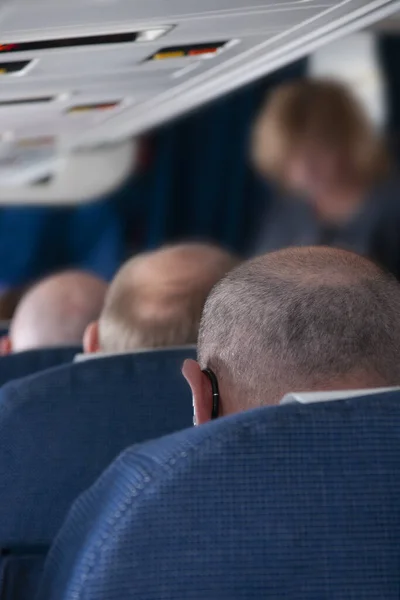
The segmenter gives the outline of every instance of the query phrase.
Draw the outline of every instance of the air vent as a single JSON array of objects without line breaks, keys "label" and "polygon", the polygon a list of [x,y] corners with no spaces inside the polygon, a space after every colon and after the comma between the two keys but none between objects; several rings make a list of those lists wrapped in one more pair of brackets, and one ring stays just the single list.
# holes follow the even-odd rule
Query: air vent
[{"label": "air vent", "polygon": [[31,185],[35,187],[40,187],[47,186],[52,183],[54,179],[54,175],[52,173],[51,175],[47,175],[40,178],[36,180],[31,182]]},{"label": "air vent", "polygon": [[161,27],[147,30],[120,33],[73,37],[11,43],[0,43],[0,54],[38,51],[42,50],[65,49],[80,47],[97,46],[103,46],[113,44],[124,44],[136,42],[143,42],[154,41],[169,31],[173,27]]},{"label": "air vent", "polygon": [[55,98],[51,96],[44,96],[42,97],[16,98],[12,99],[0,100],[0,108],[5,107],[25,105],[41,104],[45,103],[49,103],[55,100]]},{"label": "air vent", "polygon": [[116,102],[99,103],[85,104],[72,106],[67,110],[67,114],[76,114],[92,112],[97,112],[110,110],[120,105],[120,101],[114,101]]},{"label": "air vent", "polygon": [[4,62],[0,61],[0,75],[4,75],[21,73],[23,71],[31,64],[32,60],[23,60],[25,61],[20,61]]},{"label": "air vent", "polygon": [[226,41],[222,42],[213,42],[198,44],[186,45],[163,48],[148,58],[147,60],[162,60],[188,57],[201,58],[210,58],[214,56],[227,46],[229,42]]}]

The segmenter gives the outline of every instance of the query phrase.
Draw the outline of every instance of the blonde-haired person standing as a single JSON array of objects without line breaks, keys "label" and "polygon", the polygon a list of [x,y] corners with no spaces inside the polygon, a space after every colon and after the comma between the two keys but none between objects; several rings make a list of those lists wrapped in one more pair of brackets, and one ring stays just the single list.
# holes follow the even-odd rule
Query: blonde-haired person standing
[{"label": "blonde-haired person standing", "polygon": [[259,253],[291,246],[312,245],[326,245],[350,249],[370,257],[400,277],[400,180],[392,169],[385,144],[359,103],[345,86],[337,82],[321,80],[302,80],[278,87],[270,96],[256,123],[253,141],[253,159],[258,171],[276,188],[267,212],[262,220],[255,250]]}]

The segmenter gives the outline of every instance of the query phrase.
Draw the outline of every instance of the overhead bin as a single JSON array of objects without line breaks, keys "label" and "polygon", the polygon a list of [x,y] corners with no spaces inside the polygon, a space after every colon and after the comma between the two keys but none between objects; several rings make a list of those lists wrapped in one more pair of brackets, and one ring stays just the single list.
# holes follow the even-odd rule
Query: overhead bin
[{"label": "overhead bin", "polygon": [[[7,177],[5,167],[3,171],[3,181],[0,161],[0,204],[29,205],[78,204],[97,199],[105,194],[110,193],[124,181],[133,170],[136,159],[136,145],[134,141],[130,140],[112,146],[76,152],[71,154],[61,152],[58,163],[37,165],[35,170],[21,172],[20,179],[13,177],[10,168]],[[21,154],[23,146],[40,144],[40,138],[28,138],[19,142]],[[48,141],[51,147],[51,135]]]},{"label": "overhead bin", "polygon": [[[312,51],[323,44],[386,17],[399,8],[399,0],[262,0],[167,0],[111,0],[7,0],[6,6],[0,1],[0,60],[3,64],[0,91],[0,128],[0,136],[11,129],[17,138],[27,131],[34,135],[55,135],[67,151],[118,141],[140,133],[230,91],[238,88]],[[28,102],[12,105],[9,99],[54,96],[57,100],[41,104]],[[81,115],[76,119],[70,118],[71,114]]]}]

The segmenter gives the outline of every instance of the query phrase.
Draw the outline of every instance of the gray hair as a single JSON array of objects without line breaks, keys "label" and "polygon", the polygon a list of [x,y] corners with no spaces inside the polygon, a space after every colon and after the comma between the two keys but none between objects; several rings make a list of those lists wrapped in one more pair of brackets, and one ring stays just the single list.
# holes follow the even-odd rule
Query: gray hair
[{"label": "gray hair", "polygon": [[243,264],[229,274],[214,288],[205,305],[199,334],[198,355],[200,366],[214,369],[223,387],[229,388],[231,402],[241,408],[276,402],[286,393],[292,391],[316,391],[345,382],[356,373],[364,387],[390,386],[400,384],[400,286],[394,278],[365,258],[347,251],[316,247],[289,249],[269,254]]}]

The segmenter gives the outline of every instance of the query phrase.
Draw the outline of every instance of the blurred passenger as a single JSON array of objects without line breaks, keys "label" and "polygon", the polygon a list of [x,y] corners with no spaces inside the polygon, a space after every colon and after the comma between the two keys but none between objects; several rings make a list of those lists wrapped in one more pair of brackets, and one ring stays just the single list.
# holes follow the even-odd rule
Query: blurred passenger
[{"label": "blurred passenger", "polygon": [[208,294],[215,283],[237,264],[237,260],[227,252],[215,246],[203,244],[181,244],[142,254],[128,261],[120,270],[110,286],[99,321],[89,326],[84,339],[84,348],[86,353],[122,353],[140,349],[179,346],[196,343],[201,313]]},{"label": "blurred passenger", "polygon": [[98,317],[103,306],[107,285],[104,281],[88,273],[81,271],[67,271],[49,277],[41,281],[27,291],[19,303],[11,323],[10,336],[1,340],[0,350],[2,354],[44,347],[78,345],[82,343],[82,339],[86,326],[94,319]]},{"label": "blurred passenger", "polygon": [[276,405],[287,393],[354,390],[395,386],[400,384],[400,286],[394,277],[365,258],[347,251],[320,247],[288,249],[268,254],[243,264],[229,274],[214,287],[205,305],[198,339],[198,363],[191,360],[185,362],[183,372],[192,389],[197,421],[200,425],[212,416],[213,394],[210,378],[201,369],[211,369],[219,385],[220,401],[219,412],[221,416],[264,405]]},{"label": "blurred passenger", "polygon": [[254,134],[253,153],[256,166],[262,175],[277,186],[280,191],[274,197],[262,222],[255,250],[260,253],[290,246],[323,245],[342,247],[371,257],[400,277],[400,179],[392,172],[386,148],[359,103],[343,85],[329,81],[305,80],[278,87],[270,97],[257,122]]}]

